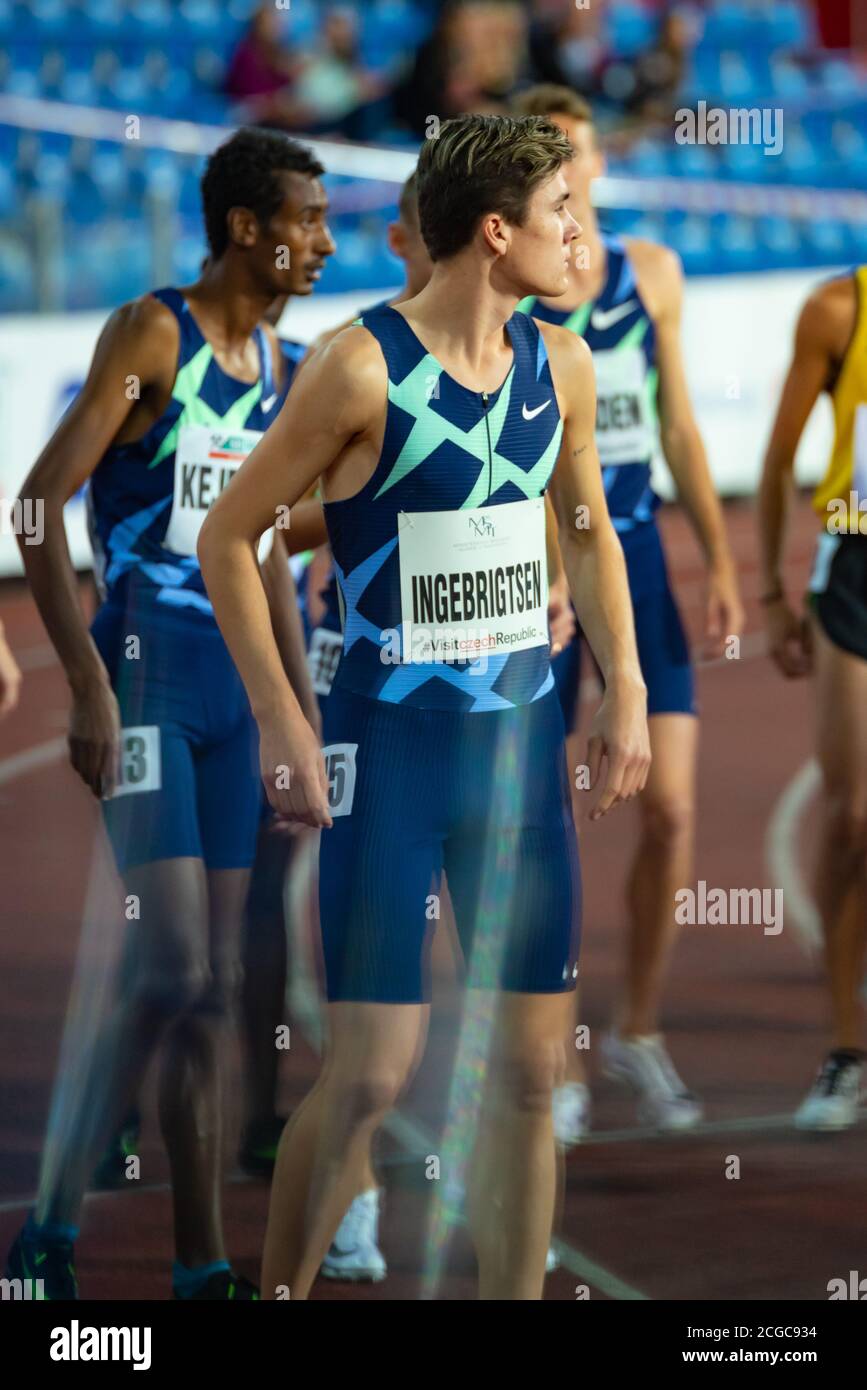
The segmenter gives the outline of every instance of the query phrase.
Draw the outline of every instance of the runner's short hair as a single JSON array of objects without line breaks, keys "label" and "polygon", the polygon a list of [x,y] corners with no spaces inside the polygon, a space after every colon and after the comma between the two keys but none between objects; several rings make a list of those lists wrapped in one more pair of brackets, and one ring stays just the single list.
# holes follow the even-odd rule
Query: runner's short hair
[{"label": "runner's short hair", "polygon": [[225,252],[229,240],[227,217],[230,209],[236,207],[250,208],[262,226],[266,226],[283,202],[285,191],[278,176],[282,172],[295,172],[315,179],[323,176],[324,168],[308,148],[280,132],[248,127],[239,130],[209,157],[201,182],[201,191],[206,234],[211,255],[215,260]]},{"label": "runner's short hair", "polygon": [[417,170],[413,170],[403,185],[399,196],[398,205],[400,218],[409,226],[417,229],[419,220],[418,207]]},{"label": "runner's short hair", "polygon": [[523,225],[532,193],[575,154],[563,132],[542,116],[521,117],[476,115],[458,116],[443,123],[438,136],[424,141],[417,167],[418,204],[421,233],[433,261],[451,258],[471,243],[480,218],[495,210],[517,226]]},{"label": "runner's short hair", "polygon": [[512,99],[511,108],[514,115],[521,117],[532,115],[549,117],[558,114],[566,115],[577,121],[593,124],[592,108],[586,99],[567,86],[553,83],[543,83],[534,85],[516,94]]}]

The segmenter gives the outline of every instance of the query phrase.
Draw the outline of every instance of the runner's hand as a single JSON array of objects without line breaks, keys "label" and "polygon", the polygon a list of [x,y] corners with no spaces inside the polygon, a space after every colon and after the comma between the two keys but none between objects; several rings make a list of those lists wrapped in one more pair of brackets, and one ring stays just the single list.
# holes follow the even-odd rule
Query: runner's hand
[{"label": "runner's hand", "polygon": [[4,718],[17,706],[22,679],[20,670],[0,628],[0,719]]},{"label": "runner's hand", "polygon": [[808,618],[796,614],[785,599],[781,598],[776,602],[768,605],[765,610],[765,621],[768,638],[769,654],[781,672],[788,678],[797,678],[809,674],[812,668],[812,636]]},{"label": "runner's hand", "polygon": [[328,784],[324,760],[318,739],[309,724],[301,715],[292,714],[260,726],[260,769],[269,803],[282,820],[300,822],[316,828],[331,828],[332,822],[328,806]]},{"label": "runner's hand", "polygon": [[112,796],[118,782],[121,721],[117,699],[105,675],[96,677],[74,693],[68,738],[71,765],[96,797],[102,798]]},{"label": "runner's hand", "polygon": [[567,580],[564,575],[561,579],[551,584],[549,589],[548,618],[550,634],[551,655],[555,656],[565,648],[574,638],[577,628],[574,611],[571,605]]},{"label": "runner's hand", "polygon": [[651,759],[646,710],[646,690],[643,684],[611,687],[607,690],[591,727],[587,753],[590,791],[597,786],[603,756],[607,759],[607,779],[602,795],[590,814],[590,820],[598,820],[614,806],[641,793],[647,780]]},{"label": "runner's hand", "polygon": [[724,655],[727,638],[740,635],[744,622],[744,613],[740,598],[737,579],[733,569],[727,565],[710,571],[708,578],[708,588],[706,604],[705,639],[704,656],[709,659]]}]

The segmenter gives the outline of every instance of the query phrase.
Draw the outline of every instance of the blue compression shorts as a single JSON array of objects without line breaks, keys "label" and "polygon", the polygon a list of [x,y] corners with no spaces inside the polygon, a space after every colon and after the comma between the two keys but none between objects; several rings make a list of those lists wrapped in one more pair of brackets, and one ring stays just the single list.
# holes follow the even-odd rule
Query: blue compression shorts
[{"label": "blue compression shorts", "polygon": [[[644,523],[620,535],[625,558],[632,601],[640,666],[648,692],[648,716],[675,713],[697,715],[694,674],[686,636],[670,583],[660,536],[655,523]],[[579,630],[571,644],[551,662],[568,732],[572,732],[578,720],[575,714],[580,683],[582,637]]]},{"label": "blue compression shorts", "polygon": [[[91,630],[121,707],[123,780],[118,794],[103,803],[106,825],[119,870],[158,860],[185,857],[201,858],[211,870],[247,868],[253,863],[261,803],[257,732],[243,685],[213,617],[190,609],[175,611],[144,601],[124,606],[107,603],[98,611]],[[138,649],[129,640],[138,637]]]},{"label": "blue compression shorts", "polygon": [[580,933],[581,879],[565,754],[563,720],[555,691],[528,705],[484,713],[430,710],[392,704],[341,689],[338,680],[325,705],[325,749],[333,827],[322,832],[319,875],[320,913],[328,997],[330,1001],[419,1002],[429,999],[427,960],[438,911],[440,878],[444,869],[471,986],[529,993],[561,992],[575,987]]}]

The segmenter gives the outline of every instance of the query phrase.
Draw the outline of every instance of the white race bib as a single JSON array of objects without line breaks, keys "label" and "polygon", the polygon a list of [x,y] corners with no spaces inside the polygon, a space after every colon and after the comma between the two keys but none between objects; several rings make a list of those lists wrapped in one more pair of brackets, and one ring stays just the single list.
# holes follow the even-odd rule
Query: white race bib
[{"label": "white race bib", "polygon": [[854,424],[853,451],[853,488],[857,496],[858,504],[867,507],[867,404],[861,402],[856,406]]},{"label": "white race bib", "polygon": [[161,790],[161,743],[159,726],[132,726],[121,729],[120,776],[113,797]]},{"label": "white race bib", "polygon": [[403,643],[401,656],[404,663],[457,662],[548,645],[548,593],[544,497],[483,508],[399,514],[399,555]]},{"label": "white race bib", "polygon": [[[183,425],[179,433],[175,457],[174,478],[174,492],[171,515],[163,543],[164,547],[176,555],[195,556],[200,529],[209,509],[261,437],[262,432],[251,430],[232,431],[203,425]],[[271,534],[269,529],[260,543],[260,559],[264,558],[263,543]],[[264,547],[265,555],[270,547],[270,539]]]},{"label": "white race bib", "polygon": [[651,460],[657,442],[655,423],[649,400],[646,359],[640,347],[593,352],[597,392],[596,440],[601,465],[605,467]]},{"label": "white race bib", "polygon": [[326,696],[330,693],[343,647],[343,633],[317,627],[312,634],[308,651],[308,666],[314,691],[317,695]]},{"label": "white race bib", "polygon": [[342,743],[327,746],[322,749],[328,780],[328,805],[332,817],[351,814],[356,781],[356,764],[357,744]]}]

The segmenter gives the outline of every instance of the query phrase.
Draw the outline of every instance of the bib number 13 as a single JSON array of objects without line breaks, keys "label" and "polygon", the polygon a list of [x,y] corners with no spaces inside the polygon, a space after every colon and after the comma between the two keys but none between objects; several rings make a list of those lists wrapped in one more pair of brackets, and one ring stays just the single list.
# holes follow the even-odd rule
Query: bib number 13
[{"label": "bib number 13", "polygon": [[160,731],[158,726],[136,726],[124,728],[121,732],[120,770],[115,797],[145,792],[161,790],[161,764]]}]

